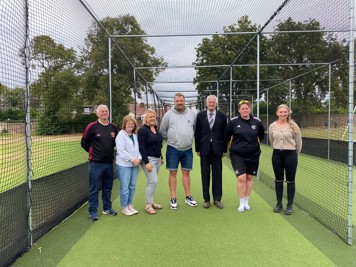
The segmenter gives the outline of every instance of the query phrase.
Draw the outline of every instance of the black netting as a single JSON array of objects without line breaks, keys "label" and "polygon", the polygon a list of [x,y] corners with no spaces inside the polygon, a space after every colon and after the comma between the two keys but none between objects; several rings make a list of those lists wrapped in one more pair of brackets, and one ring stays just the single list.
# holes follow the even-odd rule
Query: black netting
[{"label": "black netting", "polygon": [[[266,127],[275,119],[275,108],[282,102],[289,103],[294,111],[292,117],[300,126],[304,142],[297,175],[296,204],[345,240],[348,244],[352,243],[350,217],[352,180],[350,176],[348,139],[354,130],[350,128],[350,111],[344,108],[350,104],[349,73],[354,70],[349,65],[351,8],[349,0],[276,1],[254,0],[245,2],[237,1],[191,0],[165,1],[164,5],[154,5],[153,1],[108,1],[88,0],[84,1],[62,0],[14,0],[0,2],[0,223],[1,227],[0,246],[0,266],[5,266],[86,201],[88,192],[87,179],[87,154],[80,146],[80,140],[85,126],[96,119],[95,109],[98,104],[107,104],[111,110],[112,120],[119,126],[124,115],[131,111],[140,122],[146,108],[156,109],[159,120],[171,104],[175,92],[184,92],[189,108],[204,109],[207,94],[218,94],[219,109],[232,117],[237,115],[237,103],[243,99],[248,99]],[[260,176],[267,185],[274,186],[270,146],[262,145]],[[259,68],[256,63],[258,50],[259,54]]]},{"label": "black netting", "polygon": [[87,164],[85,163],[57,173],[35,180],[32,185],[32,215],[33,240],[34,242],[80,207],[84,203],[87,201],[88,193],[88,179],[86,175],[87,169]]}]

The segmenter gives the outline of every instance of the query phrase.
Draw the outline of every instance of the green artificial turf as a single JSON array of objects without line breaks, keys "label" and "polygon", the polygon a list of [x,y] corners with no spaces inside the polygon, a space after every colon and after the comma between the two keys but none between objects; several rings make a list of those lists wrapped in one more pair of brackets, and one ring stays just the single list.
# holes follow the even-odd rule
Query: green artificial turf
[{"label": "green artificial turf", "polygon": [[[213,206],[207,210],[202,207],[202,197],[200,177],[199,158],[195,157],[191,180],[192,195],[199,203],[198,207],[187,206],[184,202],[184,193],[179,172],[177,191],[178,210],[169,210],[168,170],[161,169],[155,200],[165,207],[155,215],[149,215],[144,213],[145,187],[145,175],[140,171],[134,203],[140,214],[129,217],[119,214],[115,218],[99,214],[99,221],[89,222],[86,205],[34,244],[31,250],[18,259],[12,266],[16,267],[47,266],[157,266],[356,266],[356,248],[345,244],[342,240],[315,220],[297,208],[292,216],[272,213],[272,208],[275,203],[274,191],[260,181],[255,182],[254,191],[250,199],[251,210],[241,213],[237,212],[236,178],[230,167],[229,159],[224,158],[223,183],[223,199],[224,209],[220,210]],[[114,183],[113,207],[119,211],[118,182]]]}]

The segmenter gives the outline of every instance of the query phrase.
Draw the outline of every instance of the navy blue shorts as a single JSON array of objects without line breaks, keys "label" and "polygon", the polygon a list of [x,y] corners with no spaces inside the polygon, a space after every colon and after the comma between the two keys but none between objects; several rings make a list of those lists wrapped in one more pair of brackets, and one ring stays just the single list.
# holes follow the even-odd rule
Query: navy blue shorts
[{"label": "navy blue shorts", "polygon": [[178,170],[179,161],[181,164],[181,168],[184,170],[190,170],[192,169],[193,161],[193,157],[192,148],[191,148],[187,150],[179,150],[173,147],[168,145],[167,147],[166,156],[166,169],[169,170]]}]

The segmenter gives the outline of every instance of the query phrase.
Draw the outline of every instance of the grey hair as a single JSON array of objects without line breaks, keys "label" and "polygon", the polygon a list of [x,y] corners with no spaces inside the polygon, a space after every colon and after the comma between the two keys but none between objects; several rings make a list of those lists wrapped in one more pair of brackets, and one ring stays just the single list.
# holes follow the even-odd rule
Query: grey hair
[{"label": "grey hair", "polygon": [[218,101],[218,97],[214,95],[210,95],[206,98],[206,102],[208,102],[208,99],[211,98],[215,98],[216,102],[217,105]]}]

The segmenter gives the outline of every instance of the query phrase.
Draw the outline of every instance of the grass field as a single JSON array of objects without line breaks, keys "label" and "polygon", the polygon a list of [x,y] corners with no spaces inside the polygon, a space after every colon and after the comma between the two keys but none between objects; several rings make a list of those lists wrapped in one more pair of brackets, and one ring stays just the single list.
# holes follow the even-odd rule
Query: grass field
[{"label": "grass field", "polygon": [[[32,148],[31,152],[32,158],[32,179],[37,179],[78,165],[87,161],[87,153],[81,148],[80,143],[81,135],[63,135],[59,136],[36,136],[32,138]],[[24,136],[10,135],[12,136],[3,136],[0,142],[0,168],[1,172],[0,187],[0,192],[6,191],[18,185],[26,182],[26,174],[27,170],[26,159],[26,146]]]},{"label": "grass field", "polygon": [[[327,139],[329,138],[333,140],[347,140],[348,136],[346,127],[341,127],[335,128],[333,127],[329,129],[325,127],[308,127],[306,128],[301,128],[301,130],[303,137],[315,138],[322,139]],[[346,129],[346,134],[345,132]]]},{"label": "grass field", "polygon": [[[207,210],[202,207],[202,200],[199,161],[195,156],[193,170],[191,174],[192,194],[199,201],[199,206],[195,208],[184,205],[184,195],[179,177],[177,194],[179,209],[175,211],[168,209],[169,195],[167,179],[168,173],[165,169],[161,169],[155,200],[165,207],[154,216],[144,214],[144,200],[145,180],[144,173],[140,171],[134,203],[140,214],[128,218],[120,214],[116,217],[100,216],[98,222],[89,222],[86,205],[36,243],[29,252],[18,259],[12,266],[16,267],[49,266],[75,267],[88,266],[314,266],[356,266],[356,246],[348,246],[338,237],[305,213],[296,207],[294,215],[274,214],[272,210],[275,203],[274,191],[260,181],[256,181],[250,202],[252,210],[241,213],[237,212],[236,178],[231,169],[229,160],[224,158],[224,181],[223,185],[224,195],[222,200],[225,206],[223,210],[212,207]],[[119,211],[118,182],[114,183],[113,207]]]}]

